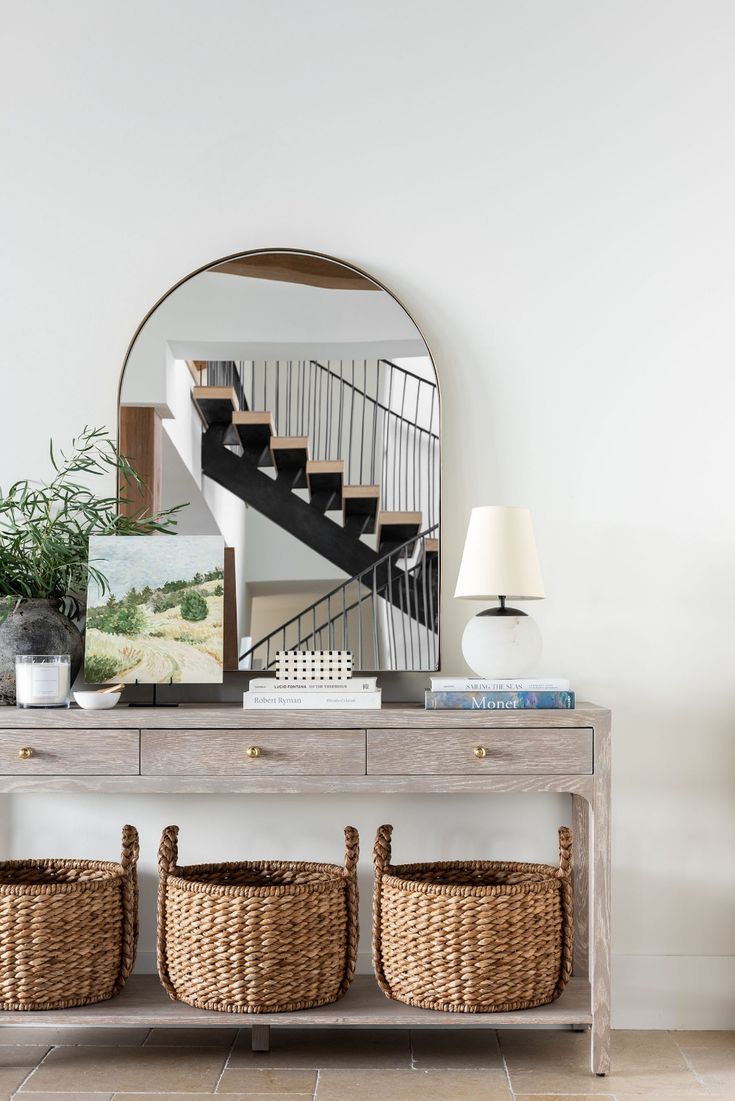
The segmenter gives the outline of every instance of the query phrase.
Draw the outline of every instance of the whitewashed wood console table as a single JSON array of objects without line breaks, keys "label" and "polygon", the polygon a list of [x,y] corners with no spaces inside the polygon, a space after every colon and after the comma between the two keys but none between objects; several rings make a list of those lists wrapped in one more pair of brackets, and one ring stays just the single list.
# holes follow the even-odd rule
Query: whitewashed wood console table
[{"label": "whitewashed wood console table", "polygon": [[[236,706],[186,706],[145,710],[120,706],[110,711],[29,711],[0,707],[0,791],[7,793],[81,792],[92,793],[429,793],[558,792],[571,794],[575,840],[574,879],[576,933],[573,977],[559,1000],[540,1009],[491,1014],[456,1014],[418,1010],[385,998],[371,976],[358,976],[346,997],[333,1005],[294,1013],[235,1016],[238,1026],[253,1024],[254,1047],[267,1051],[269,1025],[497,1028],[528,1025],[591,1026],[592,1071],[604,1075],[609,1069],[610,997],[610,712],[585,703],[574,711],[426,711],[416,706],[388,705],[381,711],[278,712],[244,711]],[[0,1013],[0,1025],[221,1026],[225,1015],[170,1001],[154,976],[133,976],[124,991],[112,1000],[87,1007],[55,1011]]]}]

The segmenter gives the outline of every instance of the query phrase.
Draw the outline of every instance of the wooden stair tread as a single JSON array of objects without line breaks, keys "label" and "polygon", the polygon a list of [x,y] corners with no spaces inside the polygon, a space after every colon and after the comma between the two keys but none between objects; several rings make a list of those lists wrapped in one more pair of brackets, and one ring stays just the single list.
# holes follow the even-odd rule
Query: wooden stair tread
[{"label": "wooden stair tread", "polygon": [[307,479],[311,488],[326,488],[337,491],[341,494],[344,472],[344,460],[331,461],[309,460],[306,465]]},{"label": "wooden stair tread", "polygon": [[272,426],[271,435],[276,436],[272,412],[267,412],[239,411],[239,410],[232,413],[232,423],[236,425],[255,426],[267,425]]},{"label": "wooden stair tread", "polygon": [[343,487],[342,496],[343,520],[346,527],[350,527],[359,534],[374,534],[380,498],[380,485],[349,485]]},{"label": "wooden stair tread", "polygon": [[438,538],[425,538],[423,545],[423,552],[425,557],[432,555],[438,555],[439,549],[439,542]]},{"label": "wooden stair tread", "polygon": [[275,426],[273,416],[270,411],[235,411],[232,415],[232,424],[244,452],[259,466],[273,466],[273,461],[270,445],[271,439],[275,434]]},{"label": "wooden stair tread", "polygon": [[270,440],[270,450],[273,462],[279,474],[289,474],[294,476],[292,488],[306,488],[308,484],[306,477],[306,468],[309,461],[309,446],[307,437],[274,436]]},{"label": "wooden stair tread", "polygon": [[234,412],[239,410],[239,402],[234,388],[229,386],[217,387],[208,387],[194,386],[191,391],[192,399],[202,419],[207,426],[217,423],[230,423]]},{"label": "wooden stair tread", "polygon": [[341,508],[341,498],[344,474],[344,460],[311,460],[306,463],[306,477],[310,492],[311,503],[322,512]]},{"label": "wooden stair tread", "polygon": [[380,485],[348,485],[344,487],[343,496],[345,500],[349,499],[355,501],[364,500],[368,506],[371,499],[379,499],[380,495]]},{"label": "wooden stair tread", "polygon": [[[379,512],[377,519],[377,530],[378,536],[377,541],[379,550],[387,545],[402,544],[418,534],[421,528],[422,516],[421,512]],[[409,547],[407,552],[411,553],[413,548]]]}]

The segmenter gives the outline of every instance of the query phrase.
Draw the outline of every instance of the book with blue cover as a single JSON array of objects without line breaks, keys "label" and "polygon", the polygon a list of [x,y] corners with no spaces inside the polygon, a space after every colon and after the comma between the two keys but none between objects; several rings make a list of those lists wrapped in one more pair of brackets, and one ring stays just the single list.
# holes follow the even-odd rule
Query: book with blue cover
[{"label": "book with blue cover", "polygon": [[437,691],[425,690],[425,708],[432,710],[493,710],[516,709],[575,709],[575,693],[571,691]]}]

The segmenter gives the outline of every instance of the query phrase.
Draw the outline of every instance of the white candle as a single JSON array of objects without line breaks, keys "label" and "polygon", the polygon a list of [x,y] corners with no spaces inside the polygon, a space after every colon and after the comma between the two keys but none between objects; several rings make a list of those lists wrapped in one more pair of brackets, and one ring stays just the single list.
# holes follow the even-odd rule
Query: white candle
[{"label": "white candle", "polygon": [[18,707],[68,707],[70,702],[70,655],[16,655],[16,703]]}]

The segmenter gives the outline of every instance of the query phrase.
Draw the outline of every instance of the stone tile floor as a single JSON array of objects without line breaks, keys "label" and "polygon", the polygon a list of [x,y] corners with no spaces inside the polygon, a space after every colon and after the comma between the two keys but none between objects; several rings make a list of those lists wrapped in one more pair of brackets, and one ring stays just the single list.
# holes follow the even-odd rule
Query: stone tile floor
[{"label": "stone tile floor", "polygon": [[249,1029],[123,1029],[65,1030],[32,1027],[0,1029],[0,1101],[203,1101],[207,1098],[234,1101],[546,1101],[607,1099],[611,1101],[703,1101],[707,1098],[735,1101],[735,1032],[614,1032],[612,1074],[597,1079],[588,1070],[589,1037],[586,1033],[523,1031],[426,1031],[273,1029],[270,1054],[251,1053]]}]

